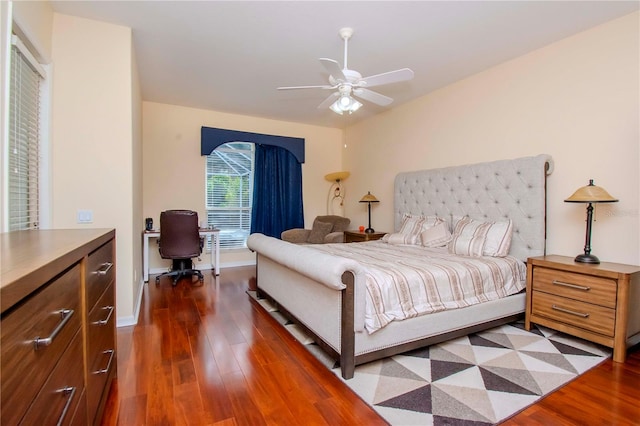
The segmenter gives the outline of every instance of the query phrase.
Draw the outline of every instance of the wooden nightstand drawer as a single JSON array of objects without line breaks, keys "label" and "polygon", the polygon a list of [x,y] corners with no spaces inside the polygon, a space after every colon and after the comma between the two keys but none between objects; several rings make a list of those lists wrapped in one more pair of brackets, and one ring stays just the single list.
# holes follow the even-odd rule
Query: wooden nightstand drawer
[{"label": "wooden nightstand drawer", "polygon": [[614,333],[615,317],[615,310],[546,293],[534,291],[532,301],[532,317],[541,316],[560,322],[572,325],[590,331],[607,336],[613,337]]},{"label": "wooden nightstand drawer", "polygon": [[616,307],[616,281],[609,279],[551,269],[540,267],[535,267],[533,273],[533,290],[553,294],[607,307],[612,309]]}]

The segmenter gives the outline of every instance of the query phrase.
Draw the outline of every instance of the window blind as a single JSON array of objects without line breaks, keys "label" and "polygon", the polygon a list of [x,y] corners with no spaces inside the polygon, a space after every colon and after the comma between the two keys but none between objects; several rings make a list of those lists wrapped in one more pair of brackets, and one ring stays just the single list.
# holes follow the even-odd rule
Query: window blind
[{"label": "window blind", "polygon": [[8,214],[9,230],[34,229],[38,228],[39,220],[39,178],[40,158],[39,139],[40,91],[41,77],[37,70],[31,65],[28,57],[14,43],[11,53],[11,69],[9,111],[8,188]]},{"label": "window blind", "polygon": [[206,167],[206,196],[207,222],[209,226],[214,226],[220,230],[220,248],[241,248],[246,247],[246,239],[250,233],[253,186],[254,154],[254,147],[253,143],[231,142],[220,146],[207,156]]}]

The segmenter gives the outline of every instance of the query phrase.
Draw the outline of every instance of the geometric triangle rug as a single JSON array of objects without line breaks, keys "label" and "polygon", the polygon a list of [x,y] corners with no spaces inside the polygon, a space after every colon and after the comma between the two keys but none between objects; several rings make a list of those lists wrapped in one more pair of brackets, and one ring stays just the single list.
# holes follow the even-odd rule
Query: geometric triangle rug
[{"label": "geometric triangle rug", "polygon": [[[494,425],[506,420],[610,357],[611,349],[540,326],[532,325],[531,331],[525,331],[523,321],[516,322],[387,358],[356,366],[354,378],[342,381],[392,425]],[[260,305],[275,318],[302,344],[341,379],[340,368],[298,326],[287,319],[266,299],[257,299]],[[248,292],[254,299],[256,292]]]}]

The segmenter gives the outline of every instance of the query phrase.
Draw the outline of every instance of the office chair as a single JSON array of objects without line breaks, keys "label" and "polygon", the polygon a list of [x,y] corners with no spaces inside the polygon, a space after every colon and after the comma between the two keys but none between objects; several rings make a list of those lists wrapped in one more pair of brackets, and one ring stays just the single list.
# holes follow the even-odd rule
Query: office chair
[{"label": "office chair", "polygon": [[160,254],[163,259],[172,259],[172,267],[169,271],[156,276],[156,285],[158,285],[161,277],[168,276],[173,277],[173,286],[175,286],[181,277],[197,275],[200,282],[203,282],[203,275],[200,270],[193,269],[193,263],[191,259],[197,257],[201,254],[203,245],[199,233],[198,217],[197,212],[186,210],[168,210],[161,212],[160,218],[160,228],[159,249]]}]

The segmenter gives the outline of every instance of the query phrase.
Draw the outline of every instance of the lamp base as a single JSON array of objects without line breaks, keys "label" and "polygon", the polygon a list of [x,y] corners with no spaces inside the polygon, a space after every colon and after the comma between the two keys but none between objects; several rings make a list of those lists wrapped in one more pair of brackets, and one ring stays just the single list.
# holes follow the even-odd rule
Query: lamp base
[{"label": "lamp base", "polygon": [[575,262],[584,263],[595,264],[599,264],[600,260],[594,255],[590,254],[579,254],[574,260]]},{"label": "lamp base", "polygon": [[374,229],[369,227],[370,228],[365,229],[365,231],[363,232],[368,233],[374,233],[375,231]]}]

